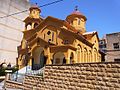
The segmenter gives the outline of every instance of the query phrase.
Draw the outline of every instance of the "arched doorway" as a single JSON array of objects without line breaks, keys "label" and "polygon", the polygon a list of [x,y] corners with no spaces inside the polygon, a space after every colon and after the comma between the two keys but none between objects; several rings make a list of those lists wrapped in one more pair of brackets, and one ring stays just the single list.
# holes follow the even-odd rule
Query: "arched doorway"
[{"label": "arched doorway", "polygon": [[65,64],[66,62],[65,56],[62,52],[59,52],[55,53],[53,57],[54,57],[53,62],[53,64]]},{"label": "arched doorway", "polygon": [[44,54],[44,51],[42,47],[37,47],[33,50],[32,55],[32,68],[33,70],[37,70],[43,67],[44,67],[44,66],[46,63],[47,58]]}]

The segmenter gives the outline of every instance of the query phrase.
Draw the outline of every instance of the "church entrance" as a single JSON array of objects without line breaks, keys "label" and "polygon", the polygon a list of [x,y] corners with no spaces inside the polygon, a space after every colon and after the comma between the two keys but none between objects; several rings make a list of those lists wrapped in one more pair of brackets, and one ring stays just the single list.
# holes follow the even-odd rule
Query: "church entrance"
[{"label": "church entrance", "polygon": [[46,63],[47,58],[44,54],[44,52],[43,48],[39,47],[38,47],[34,49],[32,55],[33,55],[32,62],[32,70],[38,70],[42,68],[42,66],[43,68]]},{"label": "church entrance", "polygon": [[54,57],[53,62],[53,64],[66,64],[66,61],[64,53],[60,52],[56,52],[58,53],[55,53],[53,57]]}]

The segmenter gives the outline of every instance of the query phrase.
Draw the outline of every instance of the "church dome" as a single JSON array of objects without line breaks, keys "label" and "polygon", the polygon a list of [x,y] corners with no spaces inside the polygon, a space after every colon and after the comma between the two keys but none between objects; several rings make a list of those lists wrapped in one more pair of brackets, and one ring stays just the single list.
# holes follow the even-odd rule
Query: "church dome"
[{"label": "church dome", "polygon": [[73,18],[78,17],[79,18],[83,18],[86,22],[87,18],[77,9],[77,6],[74,11],[69,15],[66,17],[66,21],[68,21]]},{"label": "church dome", "polygon": [[30,11],[34,9],[40,10],[38,11],[41,12],[41,11],[37,4],[35,4],[33,5],[29,8]]}]

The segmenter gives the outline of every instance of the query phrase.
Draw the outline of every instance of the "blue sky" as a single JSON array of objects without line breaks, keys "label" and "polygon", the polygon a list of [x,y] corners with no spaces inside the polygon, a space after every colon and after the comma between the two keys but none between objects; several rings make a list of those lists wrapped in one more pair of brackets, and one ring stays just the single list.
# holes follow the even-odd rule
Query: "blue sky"
[{"label": "blue sky", "polygon": [[[116,32],[120,32],[120,0],[65,0],[61,2],[59,2],[59,3],[44,7],[41,8],[41,15],[45,17],[50,16],[57,17],[55,18],[63,19],[63,21],[66,17],[68,15],[72,12],[73,12],[75,6],[77,5],[81,13],[85,15],[87,17],[87,21],[86,26],[87,31],[98,31],[99,36],[100,38],[104,36],[103,35],[110,33]],[[38,3],[38,5],[42,5],[47,3],[55,1],[56,0],[31,0],[29,1],[33,4],[34,3]]]}]

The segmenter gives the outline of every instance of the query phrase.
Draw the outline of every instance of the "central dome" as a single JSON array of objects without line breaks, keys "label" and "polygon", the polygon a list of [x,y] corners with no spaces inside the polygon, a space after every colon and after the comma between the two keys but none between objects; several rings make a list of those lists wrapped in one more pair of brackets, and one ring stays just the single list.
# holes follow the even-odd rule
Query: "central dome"
[{"label": "central dome", "polygon": [[70,22],[69,21],[69,19],[76,17],[81,18],[83,18],[86,22],[87,18],[77,9],[77,6],[74,11],[69,15],[66,17],[66,21]]}]

